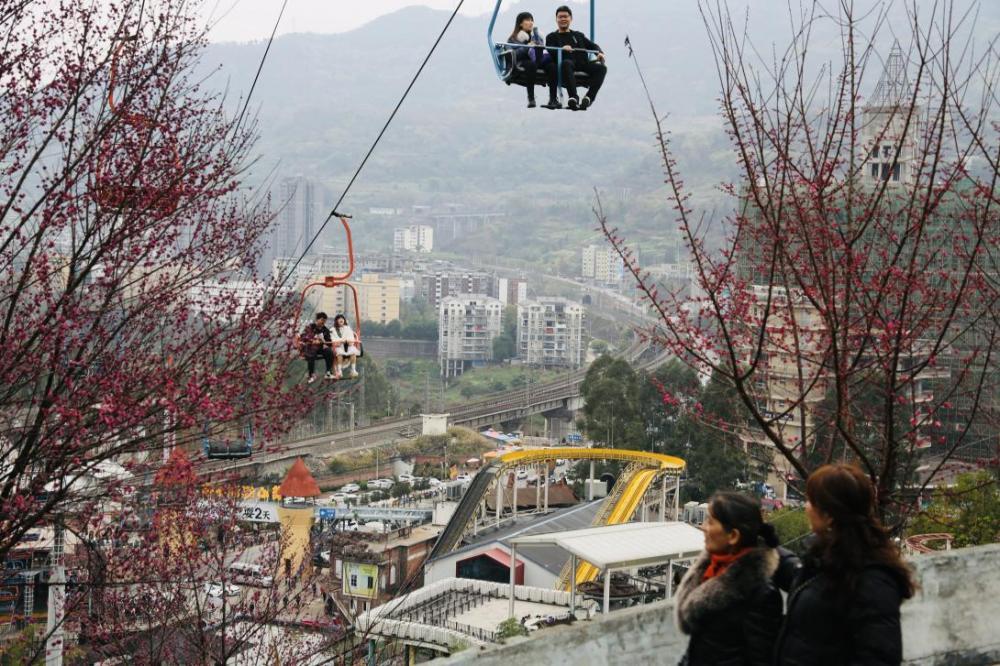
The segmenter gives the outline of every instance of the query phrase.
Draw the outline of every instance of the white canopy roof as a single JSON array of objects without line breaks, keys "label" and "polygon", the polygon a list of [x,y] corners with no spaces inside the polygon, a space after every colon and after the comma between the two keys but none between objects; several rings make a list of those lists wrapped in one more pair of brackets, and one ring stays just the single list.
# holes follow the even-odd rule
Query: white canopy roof
[{"label": "white canopy roof", "polygon": [[701,530],[683,522],[647,522],[643,523],[629,523],[567,531],[527,535],[511,539],[510,543],[517,547],[535,544],[556,545],[601,569],[615,569],[642,566],[695,556],[704,549],[704,535]]}]

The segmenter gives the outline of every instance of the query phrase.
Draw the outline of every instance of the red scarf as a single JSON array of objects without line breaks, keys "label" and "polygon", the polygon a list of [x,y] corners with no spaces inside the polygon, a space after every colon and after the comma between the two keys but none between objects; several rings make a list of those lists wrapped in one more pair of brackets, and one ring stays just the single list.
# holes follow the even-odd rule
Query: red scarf
[{"label": "red scarf", "polygon": [[717,555],[713,553],[710,557],[710,562],[703,575],[702,581],[706,581],[721,574],[734,562],[751,551],[752,547],[746,547],[734,553]]}]

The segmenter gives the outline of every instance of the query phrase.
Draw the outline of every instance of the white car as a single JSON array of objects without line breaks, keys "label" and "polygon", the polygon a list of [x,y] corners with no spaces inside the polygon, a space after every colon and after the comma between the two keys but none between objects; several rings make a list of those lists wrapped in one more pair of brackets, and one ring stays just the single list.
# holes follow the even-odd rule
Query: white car
[{"label": "white car", "polygon": [[402,474],[397,477],[399,482],[404,483],[402,482],[413,484],[419,479],[410,474]]},{"label": "white car", "polygon": [[360,486],[355,483],[349,483],[340,488],[340,493],[356,493],[360,491]]},{"label": "white car", "polygon": [[327,498],[327,503],[332,506],[339,506],[345,504],[349,494],[345,492],[335,492]]},{"label": "white car", "polygon": [[240,590],[238,586],[230,584],[224,584],[220,582],[205,582],[205,590],[209,597],[216,598],[220,598],[224,596],[234,596],[239,594]]},{"label": "white car", "polygon": [[472,475],[464,473],[457,476],[455,480],[464,483],[469,483],[472,479]]},{"label": "white car", "polygon": [[368,489],[388,490],[392,488],[395,482],[390,479],[375,479],[367,482]]},{"label": "white car", "polygon": [[441,480],[434,477],[429,477],[428,480],[430,487],[435,488],[441,486],[445,484]]},{"label": "white car", "polygon": [[524,480],[528,479],[529,475],[528,471],[524,469],[522,469],[517,472],[516,478],[519,480]]}]

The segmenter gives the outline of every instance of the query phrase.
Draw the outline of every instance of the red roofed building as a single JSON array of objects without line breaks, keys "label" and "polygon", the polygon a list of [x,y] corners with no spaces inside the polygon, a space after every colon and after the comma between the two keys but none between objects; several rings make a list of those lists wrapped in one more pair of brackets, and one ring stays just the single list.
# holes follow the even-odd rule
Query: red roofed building
[{"label": "red roofed building", "polygon": [[283,499],[287,501],[293,498],[317,498],[321,493],[318,485],[301,458],[297,458],[285,477],[280,487],[280,492]]}]

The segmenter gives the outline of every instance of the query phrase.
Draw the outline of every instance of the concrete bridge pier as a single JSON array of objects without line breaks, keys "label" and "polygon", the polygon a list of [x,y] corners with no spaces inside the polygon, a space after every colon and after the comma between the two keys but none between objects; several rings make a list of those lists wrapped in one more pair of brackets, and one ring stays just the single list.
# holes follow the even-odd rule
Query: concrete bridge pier
[{"label": "concrete bridge pier", "polygon": [[544,436],[555,441],[562,441],[564,437],[575,430],[574,421],[575,411],[564,408],[554,409],[542,413],[545,418],[545,432]]}]

